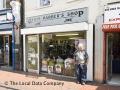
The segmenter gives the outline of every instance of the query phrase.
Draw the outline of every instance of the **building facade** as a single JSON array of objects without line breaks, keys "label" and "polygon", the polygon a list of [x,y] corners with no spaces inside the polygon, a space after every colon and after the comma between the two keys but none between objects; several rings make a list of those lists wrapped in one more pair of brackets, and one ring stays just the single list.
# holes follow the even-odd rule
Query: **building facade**
[{"label": "building facade", "polygon": [[[52,75],[53,74],[54,74],[66,76],[70,76],[74,77],[75,75],[75,67],[72,62],[71,64],[70,63],[71,67],[67,69],[66,66],[67,58],[71,56],[71,59],[73,58],[73,54],[76,48],[77,43],[79,42],[84,44],[89,56],[88,68],[87,77],[88,80],[93,81],[93,37],[94,25],[96,21],[96,18],[99,12],[98,11],[98,0],[94,0],[94,5],[92,4],[93,0],[65,0],[67,1],[61,0],[54,1],[52,0],[35,0],[33,1],[25,0],[25,27],[21,32],[23,36],[24,46],[23,51],[24,49],[24,71],[42,73],[46,73],[50,74],[50,72],[49,68],[51,68]],[[57,72],[57,66],[62,69],[59,69]],[[66,72],[70,70],[70,73]],[[73,62],[72,60],[68,60],[69,61]],[[44,4],[48,2],[48,4]],[[50,60],[50,65],[49,63]],[[60,62],[61,64],[58,63]]]},{"label": "building facade", "polygon": [[[18,55],[19,56],[16,50],[18,49],[16,49],[17,45],[15,43],[17,42],[17,38],[15,38],[16,36],[19,37],[18,34],[14,33],[18,31],[18,27],[17,29],[15,19],[13,16],[13,11],[10,5],[11,0],[1,0],[0,3],[0,41],[1,39],[0,48],[0,61],[1,67],[2,69],[15,70],[20,70],[20,67],[22,70],[22,57],[20,61],[18,59]],[[23,25],[22,23],[21,26]],[[19,1],[21,0],[17,0]],[[19,61],[19,63],[17,62]]]},{"label": "building facade", "polygon": [[0,5],[0,41],[1,39],[0,47],[0,55],[1,53],[0,58],[0,62],[2,66],[0,67],[3,68],[7,68],[12,69],[13,65],[14,65],[13,61],[12,50],[12,31],[14,27],[14,25],[13,27],[14,23],[12,15],[12,9],[11,9],[8,1],[1,0]]},{"label": "building facade", "polygon": [[[105,17],[105,5],[106,7],[110,4],[120,3],[119,2],[119,0],[93,0],[65,0],[67,1],[59,0],[56,1],[50,0],[45,0],[47,2],[44,2],[44,0],[38,0],[32,1],[25,0],[25,20],[26,28],[23,30],[22,31],[23,37],[24,35],[24,57],[25,55],[24,60],[24,71],[26,71],[28,66],[27,62],[27,54],[28,54],[26,50],[27,44],[25,44],[27,42],[28,36],[30,39],[30,34],[35,35],[37,34],[39,38],[37,39],[41,39],[43,40],[39,40],[38,45],[39,47],[37,48],[45,48],[45,43],[50,40],[46,40],[45,42],[45,38],[48,39],[48,37],[51,41],[51,37],[52,39],[54,35],[47,35],[50,34],[54,34],[56,35],[62,32],[62,34],[65,33],[65,34],[69,32],[74,31],[73,33],[79,32],[79,36],[82,33],[83,36],[84,34],[80,31],[84,31],[86,30],[86,34],[85,37],[87,38],[81,38],[86,40],[86,48],[89,55],[90,56],[88,66],[88,78],[89,80],[93,80],[101,82],[107,82],[110,80],[109,77],[112,74],[108,75],[109,72],[111,72],[113,68],[116,71],[115,67],[108,70],[108,67],[113,67],[111,63],[111,62],[108,61],[108,53],[111,53],[105,49],[109,46],[106,46],[104,45],[106,40],[104,35],[105,33],[102,26],[105,22],[104,21],[108,16]],[[55,20],[53,18],[56,13],[60,13],[75,10],[81,9],[82,10],[82,9],[86,8],[88,9],[87,13],[87,21],[76,22],[72,22],[70,18],[68,21],[70,20],[71,23],[67,22],[69,23],[60,24]],[[38,62],[40,62],[40,64],[38,64],[38,69],[39,67],[38,73],[42,71],[43,64],[42,66],[41,62],[43,61],[44,57],[44,50],[40,51],[38,50],[40,54],[38,56]],[[46,20],[46,22],[43,21],[39,22],[39,19],[42,17],[49,19],[53,19],[53,22],[51,21]],[[88,24],[88,29],[84,29],[85,28],[80,27],[81,25],[87,27],[87,26],[81,24],[85,23]],[[89,30],[89,25],[93,25],[94,26],[90,26],[92,30]],[[41,42],[42,44],[40,47],[40,44]],[[95,26],[95,29],[92,27]],[[44,3],[46,3],[48,4],[44,4]],[[54,37],[54,38],[58,39],[55,37]],[[42,45],[43,45],[43,47],[41,47]],[[49,16],[52,15],[54,16]],[[78,24],[78,28],[77,26]]]},{"label": "building facade", "polygon": [[[24,3],[24,13],[25,11],[24,18],[21,20],[25,21],[25,25],[24,29],[21,30],[21,34],[23,37],[23,58],[24,62],[22,62],[23,64],[23,68],[25,72],[42,73],[56,75],[60,75],[69,77],[75,77],[75,71],[74,58],[73,60],[75,50],[77,49],[77,44],[80,43],[84,44],[85,48],[88,53],[89,57],[87,77],[87,80],[91,81],[95,80],[96,81],[103,82],[112,83],[116,82],[115,80],[114,82],[115,77],[118,77],[117,80],[116,78],[118,84],[119,83],[119,73],[120,73],[118,68],[120,68],[119,59],[119,26],[120,18],[119,9],[120,3],[119,5],[120,0],[65,0],[22,0]],[[5,30],[4,32],[0,31],[0,32],[2,36],[5,34],[4,38],[5,39],[1,38],[4,42],[7,45],[3,45],[5,49],[6,48],[7,48],[8,43],[7,44],[8,37],[10,40],[12,32],[10,30],[8,35]],[[1,3],[0,4],[0,8],[7,6],[9,7],[9,5],[5,5]],[[1,2],[6,3],[2,1],[8,1],[6,0],[1,0]],[[5,35],[7,34],[8,36]],[[2,48],[2,43],[1,46]]]},{"label": "building facade", "polygon": [[115,1],[109,0],[104,0],[106,1],[101,0],[99,16],[96,19],[96,23],[95,28],[96,26],[95,33],[95,77],[94,77],[96,81],[105,82],[111,84],[119,84],[120,86],[120,81],[119,83],[120,78],[119,65],[120,67],[119,55],[120,51],[119,53],[119,24],[118,24],[120,21],[119,19],[120,17],[119,11],[120,13],[119,6],[120,0],[113,0]]}]

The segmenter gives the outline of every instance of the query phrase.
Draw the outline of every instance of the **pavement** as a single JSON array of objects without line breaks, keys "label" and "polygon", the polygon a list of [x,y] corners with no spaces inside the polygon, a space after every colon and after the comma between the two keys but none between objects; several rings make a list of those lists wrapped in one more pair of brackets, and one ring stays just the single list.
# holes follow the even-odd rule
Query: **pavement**
[{"label": "pavement", "polygon": [[62,78],[63,77],[57,77],[50,75],[42,75],[44,74],[36,75],[23,72],[17,72],[17,71],[15,72],[0,70],[0,90],[120,90],[120,86],[111,86],[106,84],[102,84],[93,82],[89,82],[85,85],[76,84],[74,80]]}]

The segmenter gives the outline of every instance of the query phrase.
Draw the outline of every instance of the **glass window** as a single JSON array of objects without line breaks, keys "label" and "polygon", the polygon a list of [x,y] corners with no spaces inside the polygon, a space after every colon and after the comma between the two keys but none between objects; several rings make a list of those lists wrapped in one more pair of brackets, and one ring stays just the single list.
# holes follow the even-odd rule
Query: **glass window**
[{"label": "glass window", "polygon": [[30,35],[32,36],[27,36],[27,69],[37,70],[38,68],[38,36],[36,35]]},{"label": "glass window", "polygon": [[11,8],[10,3],[11,0],[4,0],[4,8]]},{"label": "glass window", "polygon": [[40,5],[43,6],[47,6],[51,4],[50,0],[40,0]]},{"label": "glass window", "polygon": [[74,52],[75,52],[77,48],[77,44],[80,43],[84,43],[84,44],[86,48],[86,32],[84,31],[80,31],[82,32],[76,32],[60,33],[44,34],[43,35],[43,50],[42,67],[42,71],[44,71],[50,74],[52,73],[56,74],[60,74],[68,76],[75,76],[75,67]]}]

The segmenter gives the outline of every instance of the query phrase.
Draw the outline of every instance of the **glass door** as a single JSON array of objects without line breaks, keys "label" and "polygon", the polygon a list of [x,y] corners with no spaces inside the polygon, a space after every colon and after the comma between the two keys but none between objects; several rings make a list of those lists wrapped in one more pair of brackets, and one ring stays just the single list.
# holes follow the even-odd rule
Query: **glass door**
[{"label": "glass door", "polygon": [[9,36],[4,36],[4,64],[9,66],[9,55],[10,57],[9,49],[10,51],[9,46]]},{"label": "glass door", "polygon": [[106,52],[107,58],[106,56],[107,66],[107,74],[108,80],[111,80],[112,76],[112,64],[113,56],[112,52],[113,40],[113,34],[109,33],[107,35],[106,48],[107,48]]},{"label": "glass door", "polygon": [[38,64],[39,60],[38,62],[39,58],[39,36],[37,35],[29,35],[31,36],[27,36],[27,48],[26,46],[27,50],[26,48],[27,52],[27,68],[28,72],[38,72],[39,68],[39,62]]}]

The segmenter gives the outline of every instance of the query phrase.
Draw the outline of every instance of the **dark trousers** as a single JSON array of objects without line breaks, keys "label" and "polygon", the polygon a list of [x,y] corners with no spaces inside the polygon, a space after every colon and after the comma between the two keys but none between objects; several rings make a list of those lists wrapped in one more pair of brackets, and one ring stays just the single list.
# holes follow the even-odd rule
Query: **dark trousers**
[{"label": "dark trousers", "polygon": [[87,65],[85,64],[79,64],[77,65],[76,66],[76,71],[77,81],[81,83],[85,81],[83,80],[86,79],[87,75],[86,76],[87,72]]}]

